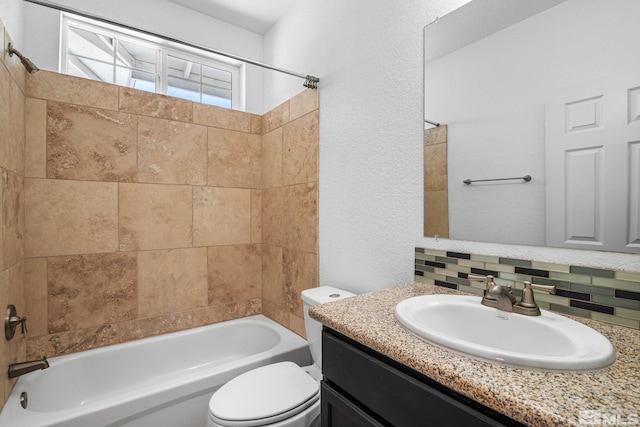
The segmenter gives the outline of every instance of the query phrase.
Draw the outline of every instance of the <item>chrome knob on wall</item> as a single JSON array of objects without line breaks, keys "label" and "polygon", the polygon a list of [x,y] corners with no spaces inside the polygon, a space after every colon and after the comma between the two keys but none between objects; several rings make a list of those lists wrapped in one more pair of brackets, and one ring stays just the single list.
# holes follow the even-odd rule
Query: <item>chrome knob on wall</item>
[{"label": "chrome knob on wall", "polygon": [[16,307],[12,304],[7,306],[5,318],[5,336],[7,340],[11,340],[15,334],[15,330],[20,323],[21,325],[23,335],[27,332],[26,321],[27,320],[26,316],[21,317],[17,315]]}]

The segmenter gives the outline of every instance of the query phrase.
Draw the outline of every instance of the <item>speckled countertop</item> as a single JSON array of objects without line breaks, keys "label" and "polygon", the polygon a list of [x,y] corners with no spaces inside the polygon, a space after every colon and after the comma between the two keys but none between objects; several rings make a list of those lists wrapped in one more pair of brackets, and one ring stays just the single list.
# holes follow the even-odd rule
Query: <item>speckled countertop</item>
[{"label": "speckled countertop", "polygon": [[461,292],[423,283],[408,285],[379,290],[366,294],[313,307],[309,310],[312,317],[335,330],[411,368],[444,385],[518,421],[531,426],[573,426],[586,425],[588,415],[592,417],[589,425],[602,425],[597,421],[600,416],[618,416],[618,425],[630,425],[640,422],[637,417],[640,412],[640,333],[636,330],[578,318],[573,318],[599,331],[611,341],[616,351],[617,359],[613,365],[602,370],[587,372],[551,372],[528,370],[504,366],[469,358],[425,342],[408,332],[395,319],[394,310],[397,303],[410,297],[429,294],[464,294]]}]

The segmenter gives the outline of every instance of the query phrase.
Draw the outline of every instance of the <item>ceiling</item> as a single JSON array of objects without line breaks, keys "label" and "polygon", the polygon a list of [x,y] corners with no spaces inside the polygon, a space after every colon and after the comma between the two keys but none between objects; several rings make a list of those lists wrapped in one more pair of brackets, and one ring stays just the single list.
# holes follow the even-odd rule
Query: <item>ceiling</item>
[{"label": "ceiling", "polygon": [[177,4],[245,29],[258,34],[264,35],[286,12],[293,4],[295,0],[168,0],[171,2]]}]

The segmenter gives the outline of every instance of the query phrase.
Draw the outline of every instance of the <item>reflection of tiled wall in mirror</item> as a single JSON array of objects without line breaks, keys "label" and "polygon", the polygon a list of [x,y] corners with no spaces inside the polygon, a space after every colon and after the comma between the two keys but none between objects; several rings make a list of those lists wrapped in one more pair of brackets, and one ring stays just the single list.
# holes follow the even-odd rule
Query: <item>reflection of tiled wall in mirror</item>
[{"label": "reflection of tiled wall in mirror", "polygon": [[441,125],[424,131],[424,236],[430,236],[449,237],[448,210],[447,156],[447,125]]}]

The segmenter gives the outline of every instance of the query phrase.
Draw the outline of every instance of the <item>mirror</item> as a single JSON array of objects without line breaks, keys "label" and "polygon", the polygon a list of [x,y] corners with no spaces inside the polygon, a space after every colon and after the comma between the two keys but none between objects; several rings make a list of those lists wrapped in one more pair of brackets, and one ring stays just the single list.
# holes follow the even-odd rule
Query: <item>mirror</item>
[{"label": "mirror", "polygon": [[[592,159],[585,157],[581,168],[565,171],[562,180],[550,179],[549,123],[550,99],[576,85],[587,85],[599,79],[615,80],[624,71],[640,70],[639,41],[640,29],[634,17],[640,16],[640,2],[629,0],[610,2],[595,0],[474,0],[425,27],[424,37],[425,83],[425,235],[486,242],[640,252],[639,178],[640,148],[640,112],[640,81],[624,93],[629,106],[628,123],[634,123],[633,137],[625,142],[626,157],[618,167],[628,171],[620,185],[628,198],[619,209],[628,213],[625,221],[613,220],[597,211],[592,222],[587,214],[601,201],[600,170],[579,185],[578,191],[588,192],[591,184],[595,196],[579,200],[585,211],[572,212],[573,218],[553,216],[555,203],[571,207],[569,202],[549,196],[554,187],[572,187],[571,175],[583,170]],[[599,121],[598,105],[577,104],[572,113],[579,132],[586,135],[591,119]],[[604,228],[617,229],[606,233],[624,235],[625,245],[613,249],[582,235],[601,233]],[[554,240],[555,224],[581,228],[574,238]],[[491,180],[505,178],[517,179],[464,183],[465,180]],[[442,124],[438,128],[428,122]],[[520,179],[528,175],[532,180]]]}]

